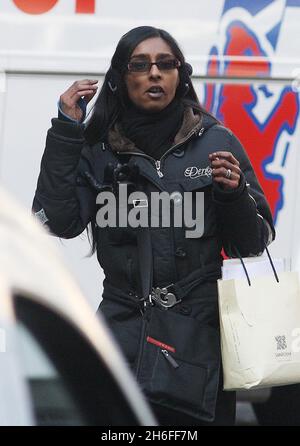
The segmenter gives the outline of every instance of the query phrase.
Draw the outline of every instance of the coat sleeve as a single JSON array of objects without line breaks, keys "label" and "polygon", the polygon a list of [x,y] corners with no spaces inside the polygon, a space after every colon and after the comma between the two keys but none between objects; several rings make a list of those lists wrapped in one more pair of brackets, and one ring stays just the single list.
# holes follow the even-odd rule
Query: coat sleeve
[{"label": "coat sleeve", "polygon": [[86,227],[95,213],[96,199],[95,195],[85,179],[84,173],[91,172],[92,167],[91,156],[91,151],[85,142],[83,134],[84,126],[74,123],[64,122],[55,118],[52,122],[52,126],[47,133],[46,146],[41,162],[40,172],[33,202],[33,213],[41,222],[47,226],[52,234],[64,238],[71,238],[80,234]]},{"label": "coat sleeve", "polygon": [[223,190],[218,183],[213,183],[213,197],[215,204],[219,232],[221,236],[224,250],[229,257],[236,257],[238,253],[244,257],[260,255],[264,251],[265,245],[270,244],[275,237],[275,231],[271,212],[265,196],[259,183],[249,159],[238,138],[230,132],[231,138],[231,152],[240,163],[240,168],[242,172],[238,188],[234,190]]}]

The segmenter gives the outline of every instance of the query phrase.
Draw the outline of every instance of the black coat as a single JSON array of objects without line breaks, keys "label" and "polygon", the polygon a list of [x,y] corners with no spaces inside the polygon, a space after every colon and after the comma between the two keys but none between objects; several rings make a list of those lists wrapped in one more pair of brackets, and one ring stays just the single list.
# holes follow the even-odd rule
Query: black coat
[{"label": "black coat", "polygon": [[[161,287],[180,281],[196,270],[206,265],[213,265],[219,275],[222,263],[221,251],[222,247],[229,256],[236,256],[235,247],[243,257],[263,253],[265,243],[270,243],[275,235],[270,209],[244,149],[232,132],[205,115],[201,118],[190,109],[186,109],[183,124],[175,139],[175,143],[160,160],[160,165],[137,148],[123,135],[117,124],[111,132],[108,141],[96,143],[92,148],[85,143],[83,126],[53,119],[41,165],[41,169],[33,205],[34,213],[39,216],[55,235],[69,239],[80,234],[95,217],[98,211],[96,203],[97,194],[107,185],[108,171],[104,169],[111,163],[113,171],[121,163],[127,163],[138,175],[137,183],[150,199],[150,192],[193,192],[193,206],[195,206],[196,192],[204,192],[204,232],[200,238],[187,238],[185,227],[166,227],[150,228],[153,259],[153,285]],[[136,228],[98,228],[96,232],[98,260],[105,273],[103,300],[100,307],[120,343],[130,365],[134,366],[138,351],[142,319],[140,301],[142,290]],[[172,311],[182,312],[211,326],[218,330],[217,281],[208,280],[193,288]],[[217,184],[213,183],[208,155],[219,150],[231,151],[239,161],[242,174],[239,186],[235,191],[222,190]]]}]

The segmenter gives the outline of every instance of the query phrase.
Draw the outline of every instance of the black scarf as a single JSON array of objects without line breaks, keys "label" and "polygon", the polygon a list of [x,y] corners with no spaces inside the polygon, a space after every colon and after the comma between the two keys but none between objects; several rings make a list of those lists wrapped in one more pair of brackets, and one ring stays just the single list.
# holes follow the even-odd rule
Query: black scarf
[{"label": "black scarf", "polygon": [[126,108],[121,117],[121,125],[125,136],[133,142],[142,151],[156,159],[160,159],[161,157],[172,144],[177,133],[182,123],[183,117],[184,106],[181,100],[175,98],[166,108],[158,112],[151,112],[140,109],[132,104]]}]

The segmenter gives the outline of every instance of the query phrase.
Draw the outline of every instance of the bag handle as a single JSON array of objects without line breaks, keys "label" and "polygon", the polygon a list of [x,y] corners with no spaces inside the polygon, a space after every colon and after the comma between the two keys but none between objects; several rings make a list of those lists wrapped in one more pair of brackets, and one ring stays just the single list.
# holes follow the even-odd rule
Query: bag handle
[{"label": "bag handle", "polygon": [[[236,252],[242,264],[249,286],[251,286],[251,282],[249,276],[249,275],[244,262],[241,255],[236,247],[234,247],[234,249]],[[271,266],[276,280],[279,284],[279,279],[273,262],[270,254],[266,244],[265,243],[265,247]]]}]

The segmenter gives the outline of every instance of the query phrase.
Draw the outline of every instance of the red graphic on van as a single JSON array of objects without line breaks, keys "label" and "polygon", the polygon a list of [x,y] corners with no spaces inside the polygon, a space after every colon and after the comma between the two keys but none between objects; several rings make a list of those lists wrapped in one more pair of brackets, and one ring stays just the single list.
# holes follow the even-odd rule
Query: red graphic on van
[{"label": "red graphic on van", "polygon": [[[13,3],[22,11],[26,13],[35,15],[36,14],[41,14],[45,13],[49,11],[57,4],[59,0],[13,0]],[[91,14],[95,13],[95,6],[96,0],[75,0],[75,13],[87,13]]]},{"label": "red graphic on van", "polygon": [[[226,31],[222,54],[216,46],[212,48],[210,54],[210,61],[207,68],[207,73],[211,76],[233,77],[262,78],[261,82],[227,83],[214,83],[206,85],[205,94],[205,107],[215,113],[225,126],[231,129],[240,140],[245,148],[270,205],[275,223],[279,211],[284,207],[284,167],[288,157],[290,144],[287,138],[281,138],[284,132],[288,135],[292,135],[295,131],[299,109],[299,102],[298,93],[293,91],[291,86],[274,86],[266,80],[271,76],[271,58],[264,50],[258,36],[254,29],[249,29],[244,22],[237,20],[228,24]],[[261,101],[268,102],[270,106],[264,111]],[[226,56],[235,56],[236,59],[226,59]],[[243,60],[236,56],[250,56]]]}]

